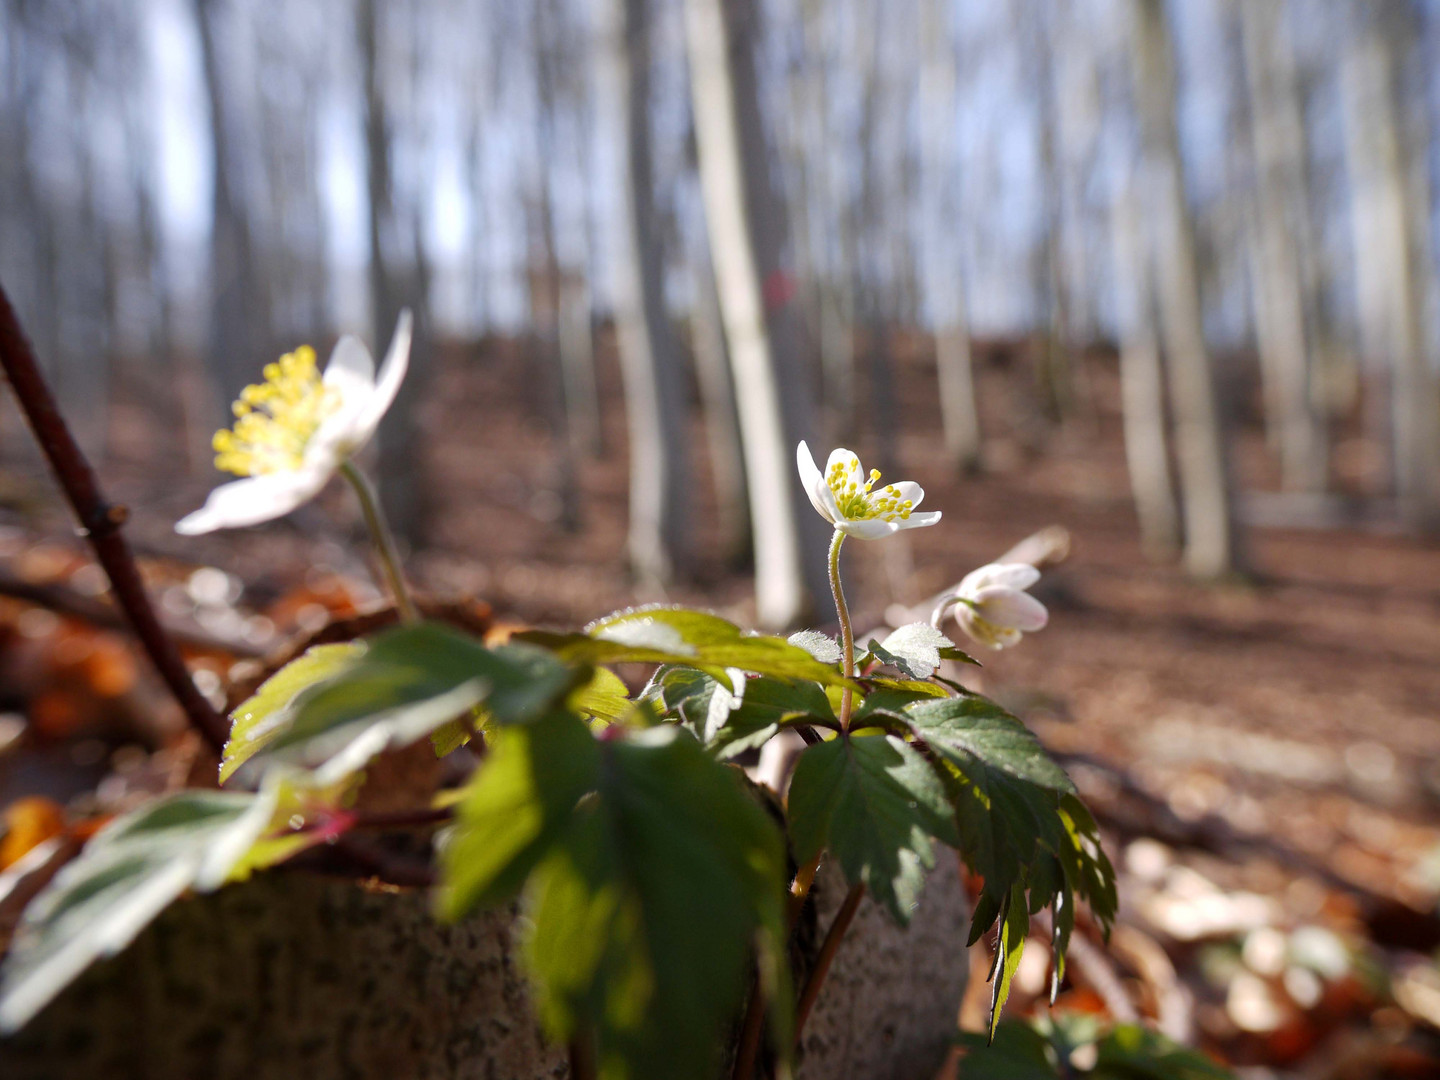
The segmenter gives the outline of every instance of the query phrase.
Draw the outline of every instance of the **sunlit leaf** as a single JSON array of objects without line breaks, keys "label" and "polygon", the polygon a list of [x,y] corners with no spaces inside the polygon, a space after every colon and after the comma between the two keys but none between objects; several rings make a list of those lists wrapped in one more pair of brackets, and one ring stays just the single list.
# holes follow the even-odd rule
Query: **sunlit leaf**
[{"label": "sunlit leaf", "polygon": [[255,694],[233,712],[230,738],[224,749],[219,777],[223,783],[247,760],[262,749],[277,736],[288,719],[287,708],[302,691],[335,675],[363,653],[366,647],[359,641],[313,646],[262,683]]},{"label": "sunlit leaf", "polygon": [[544,713],[571,690],[582,672],[566,667],[545,651],[530,646],[506,645],[493,650],[461,632],[434,623],[399,627],[372,638],[365,652],[329,679],[301,693],[286,709],[286,721],[265,748],[264,757],[296,763],[315,770],[319,782],[328,783],[360,768],[380,752],[414,743],[483,702],[487,724],[521,722]]},{"label": "sunlit leaf", "polygon": [[735,624],[711,614],[675,607],[646,607],[619,612],[592,623],[583,634],[557,634],[531,630],[516,638],[548,648],[565,661],[595,665],[630,662],[687,665],[704,671],[729,688],[728,667],[786,679],[808,679],[829,685],[845,682],[833,665],[820,662],[803,648],[778,637],[746,634]]},{"label": "sunlit leaf", "polygon": [[991,977],[992,991],[987,1029],[989,1037],[993,1040],[1003,1005],[1008,998],[1013,978],[1019,966],[1029,928],[1029,921],[1024,888],[1017,882],[1002,906],[1000,925]]},{"label": "sunlit leaf", "polygon": [[960,650],[947,636],[927,622],[914,622],[901,627],[890,634],[881,642],[870,641],[869,653],[880,661],[896,668],[912,679],[923,680],[930,678],[940,666],[942,659],[953,659],[974,664],[978,662]]},{"label": "sunlit leaf", "polygon": [[613,722],[618,720],[633,707],[626,684],[617,675],[605,668],[595,668],[589,681],[572,692],[567,702],[569,707],[589,716]]},{"label": "sunlit leaf", "polygon": [[840,663],[843,657],[843,649],[834,637],[814,630],[806,629],[788,636],[788,642],[803,649],[820,662],[833,665]]}]

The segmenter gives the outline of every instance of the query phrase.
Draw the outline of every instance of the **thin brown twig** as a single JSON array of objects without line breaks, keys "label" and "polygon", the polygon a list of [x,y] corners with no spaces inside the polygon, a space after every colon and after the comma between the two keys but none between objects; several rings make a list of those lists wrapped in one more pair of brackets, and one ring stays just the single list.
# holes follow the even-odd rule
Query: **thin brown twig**
[{"label": "thin brown twig", "polygon": [[152,664],[179,703],[191,725],[218,751],[228,739],[229,726],[195,685],[173,640],[167,635],[152,606],[130,549],[120,530],[129,514],[125,507],[106,502],[95,475],[59,411],[4,289],[0,286],[0,361],[29,423],[109,581],[117,604],[125,613]]},{"label": "thin brown twig", "polygon": [[862,883],[852,886],[825,937],[813,968],[807,980],[797,1005],[795,1017],[795,1043],[799,1045],[806,1021],[817,999],[843,939],[857,912],[866,889]]}]

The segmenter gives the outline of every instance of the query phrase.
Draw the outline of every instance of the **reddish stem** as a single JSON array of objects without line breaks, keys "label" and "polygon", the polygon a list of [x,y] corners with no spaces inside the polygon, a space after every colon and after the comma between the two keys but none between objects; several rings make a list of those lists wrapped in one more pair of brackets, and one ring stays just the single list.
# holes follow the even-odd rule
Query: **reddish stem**
[{"label": "reddish stem", "polygon": [[795,1018],[795,1041],[799,1045],[805,1023],[815,1003],[841,943],[857,912],[865,891],[863,883],[851,887],[823,942],[814,967],[805,985],[797,1006]]},{"label": "reddish stem", "polygon": [[149,659],[193,726],[216,750],[222,749],[229,735],[229,724],[198,690],[173,640],[166,634],[147,595],[132,553],[120,530],[128,516],[127,508],[106,502],[96,476],[70,432],[39,369],[34,353],[5,292],[0,286],[0,362],[35,435],[110,582],[115,601],[128,620]]}]

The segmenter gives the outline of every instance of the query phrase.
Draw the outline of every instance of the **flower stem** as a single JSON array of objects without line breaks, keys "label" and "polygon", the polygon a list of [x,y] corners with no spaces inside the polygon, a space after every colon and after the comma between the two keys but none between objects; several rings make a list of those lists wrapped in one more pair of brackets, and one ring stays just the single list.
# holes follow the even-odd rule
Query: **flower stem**
[{"label": "flower stem", "polygon": [[385,520],[376,492],[368,479],[352,462],[347,460],[341,465],[339,470],[356,492],[364,517],[402,621],[415,622],[419,620],[419,615],[405,581],[394,538]]},{"label": "flower stem", "polygon": [[[843,658],[843,675],[848,680],[854,677],[854,646],[852,625],[839,574],[839,555],[845,534],[837,528],[833,536],[829,551],[829,578],[842,634]],[[852,690],[847,686],[842,689],[840,714],[839,719],[842,732],[848,732],[852,701]]]}]

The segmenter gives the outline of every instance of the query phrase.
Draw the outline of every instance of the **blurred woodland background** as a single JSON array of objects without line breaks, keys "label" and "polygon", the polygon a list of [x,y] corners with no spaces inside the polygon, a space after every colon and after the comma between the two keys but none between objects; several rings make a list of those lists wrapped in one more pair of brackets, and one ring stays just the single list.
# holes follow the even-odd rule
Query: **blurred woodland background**
[{"label": "blurred woodland background", "polygon": [[[1439,1021],[1440,555],[1440,137],[1440,4],[1430,0],[608,0],[4,0],[0,17],[0,276],[108,490],[134,511],[129,531],[206,690],[220,697],[231,665],[370,600],[352,507],[339,495],[262,530],[182,541],[170,528],[216,481],[209,441],[238,391],[281,351],[351,330],[382,350],[402,306],[419,318],[413,370],[376,456],[383,494],[423,587],[480,597],[514,619],[576,624],[638,599],[702,602],[771,628],[827,616],[822,527],[795,484],[794,445],[850,446],[889,477],[920,479],[945,523],[880,545],[847,546],[860,623],[930,596],[1046,525],[1064,523],[1074,555],[1041,586],[1053,626],[978,676],[1066,758],[1118,844],[1128,921],[1110,976],[1080,1006],[1142,1014],[1237,1061],[1314,1076],[1431,1076]],[[112,800],[159,783],[178,723],[130,657],[12,401],[0,412],[0,807],[24,796],[72,806],[108,778]]]}]

